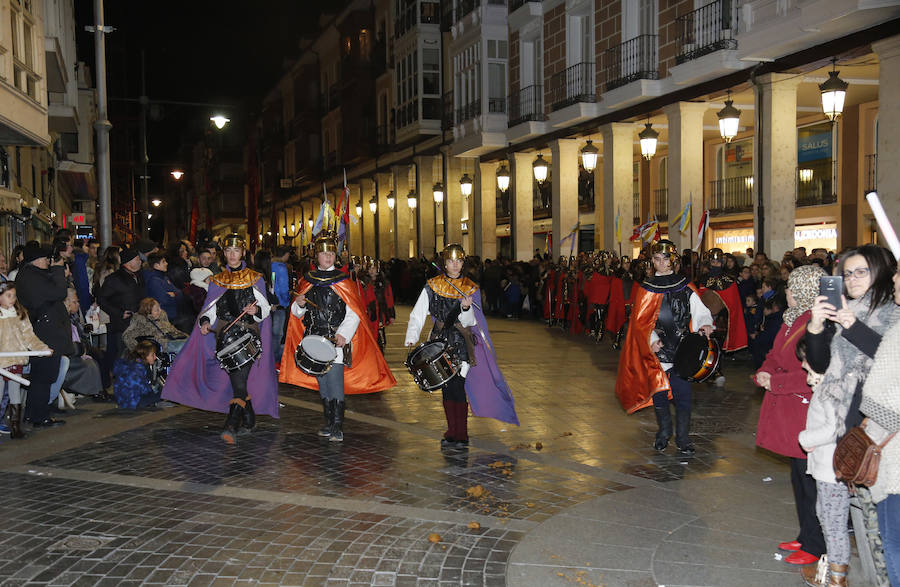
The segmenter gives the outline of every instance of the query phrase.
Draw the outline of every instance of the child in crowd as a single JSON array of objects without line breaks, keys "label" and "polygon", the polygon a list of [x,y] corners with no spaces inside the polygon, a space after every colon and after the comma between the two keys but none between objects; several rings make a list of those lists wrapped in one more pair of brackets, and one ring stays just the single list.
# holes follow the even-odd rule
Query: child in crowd
[{"label": "child in crowd", "polygon": [[161,399],[161,386],[154,383],[153,369],[157,360],[157,346],[153,341],[145,340],[137,343],[132,351],[125,358],[116,360],[113,372],[115,378],[114,393],[118,406],[127,409],[136,409],[155,406]]},{"label": "child in crowd", "polygon": [[[6,351],[49,350],[48,346],[35,335],[26,311],[16,298],[15,281],[0,282],[0,348]],[[0,376],[0,395],[3,399],[0,403],[0,415],[2,415],[7,401],[9,402],[9,425],[11,438],[25,438],[21,428],[24,393],[19,383],[11,379]],[[0,357],[0,367],[15,375],[22,375],[23,367],[30,360],[25,356],[14,356],[10,357]]]}]

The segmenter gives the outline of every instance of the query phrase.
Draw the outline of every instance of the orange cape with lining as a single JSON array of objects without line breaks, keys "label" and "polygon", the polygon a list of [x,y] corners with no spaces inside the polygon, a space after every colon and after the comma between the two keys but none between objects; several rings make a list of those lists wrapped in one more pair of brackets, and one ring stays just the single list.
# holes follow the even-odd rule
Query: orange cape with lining
[{"label": "orange cape with lining", "polygon": [[[379,348],[376,339],[367,323],[367,314],[359,297],[356,284],[350,278],[329,285],[359,318],[360,322],[352,339],[352,366],[344,370],[344,390],[347,395],[370,393],[386,390],[396,385],[396,381]],[[296,366],[294,354],[304,334],[305,329],[302,321],[291,313],[286,334],[284,352],[281,361],[281,371],[278,381],[310,389],[318,390],[318,382],[316,378],[305,373]],[[297,294],[305,294],[313,285],[302,278],[297,285]]]},{"label": "orange cape with lining", "polygon": [[[652,395],[661,391],[668,391],[671,397],[671,389],[668,378],[657,356],[650,348],[650,336],[655,327],[664,294],[649,291],[636,282],[633,286],[638,290],[635,294],[627,332],[620,356],[615,389],[615,393],[626,413],[631,414],[652,404]],[[695,293],[697,289],[691,284],[687,285]]]}]

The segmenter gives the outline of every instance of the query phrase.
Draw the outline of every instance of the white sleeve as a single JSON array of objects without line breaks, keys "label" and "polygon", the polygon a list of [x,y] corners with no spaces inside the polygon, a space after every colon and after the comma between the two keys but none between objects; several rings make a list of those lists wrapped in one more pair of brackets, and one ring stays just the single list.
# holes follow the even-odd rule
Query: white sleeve
[{"label": "white sleeve", "polygon": [[697,333],[702,326],[713,326],[713,321],[712,316],[707,306],[702,301],[696,293],[692,292],[690,298],[691,323],[692,331]]},{"label": "white sleeve", "polygon": [[262,322],[270,314],[271,306],[268,301],[265,294],[261,292],[255,287],[252,287],[257,304],[258,310],[254,317],[255,321],[258,323]]},{"label": "white sleeve", "polygon": [[291,305],[291,314],[296,317],[302,319],[307,310],[305,306],[301,307],[295,300]]},{"label": "white sleeve", "polygon": [[216,302],[210,304],[209,308],[198,317],[198,321],[199,320],[205,317],[209,320],[209,326],[212,327],[214,326],[217,320],[216,311]]},{"label": "white sleeve", "polygon": [[660,341],[660,337],[655,329],[651,331],[650,338],[650,344],[651,346],[656,342]]},{"label": "white sleeve", "polygon": [[462,327],[470,327],[475,325],[476,321],[474,311],[472,307],[466,310],[462,310],[459,315],[459,321]]},{"label": "white sleeve", "polygon": [[427,288],[424,287],[413,309],[410,314],[405,340],[406,345],[414,344],[418,341],[428,315],[428,299]]},{"label": "white sleeve", "polygon": [[351,341],[360,323],[360,317],[347,305],[345,318],[343,320],[336,330],[336,335],[340,335],[344,337],[347,342]]}]

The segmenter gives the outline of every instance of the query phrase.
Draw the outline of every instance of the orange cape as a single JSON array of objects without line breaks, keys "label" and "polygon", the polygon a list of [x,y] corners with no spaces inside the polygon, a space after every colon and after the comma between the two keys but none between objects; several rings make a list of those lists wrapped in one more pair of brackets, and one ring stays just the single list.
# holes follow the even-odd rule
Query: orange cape
[{"label": "orange cape", "polygon": [[[652,395],[661,391],[671,391],[668,378],[662,367],[658,358],[650,347],[650,336],[655,327],[664,294],[654,293],[636,283],[632,286],[638,290],[635,295],[627,333],[621,350],[615,389],[615,393],[626,413],[631,414],[652,404]],[[688,284],[692,291],[697,292],[693,284]]]},{"label": "orange cape", "polygon": [[[719,296],[728,311],[728,317],[727,336],[725,341],[723,350],[727,352],[733,352],[748,347],[748,339],[740,295],[736,283],[732,283],[729,287],[723,290],[709,290]],[[699,287],[700,295],[708,289],[704,287]]]},{"label": "orange cape", "polygon": [[[364,324],[367,320],[367,314],[359,297],[356,284],[351,279],[345,279],[330,286],[359,318],[361,322],[352,339],[352,367],[345,368],[344,377],[345,394],[356,394],[371,393],[385,390],[394,386],[396,381],[379,348],[370,327]],[[291,313],[287,331],[279,381],[310,389],[318,390],[318,382],[316,378],[305,373],[298,368],[294,359],[295,352],[304,334],[303,321]],[[302,278],[297,285],[297,294],[305,294],[313,285]]]}]

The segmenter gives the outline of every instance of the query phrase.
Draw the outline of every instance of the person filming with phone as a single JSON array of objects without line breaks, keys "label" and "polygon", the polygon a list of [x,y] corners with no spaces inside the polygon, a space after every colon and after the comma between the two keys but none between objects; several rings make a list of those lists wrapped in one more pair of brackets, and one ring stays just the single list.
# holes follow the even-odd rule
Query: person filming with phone
[{"label": "person filming with phone", "polygon": [[[807,472],[817,480],[817,512],[824,534],[828,559],[829,585],[845,585],[850,557],[850,544],[847,524],[850,498],[848,486],[836,479],[832,462],[836,445],[845,432],[861,423],[861,392],[875,353],[885,331],[900,318],[900,308],[894,304],[892,279],[897,263],[887,249],[872,245],[865,245],[847,251],[842,257],[835,277],[826,276],[820,277],[820,295],[815,298],[807,328],[807,361],[812,371],[825,374],[822,382],[815,386],[807,415],[806,428],[799,435],[799,443],[808,454]],[[812,566],[800,569],[808,583],[815,586],[816,567]],[[873,508],[867,487],[858,489],[863,508]]]}]

